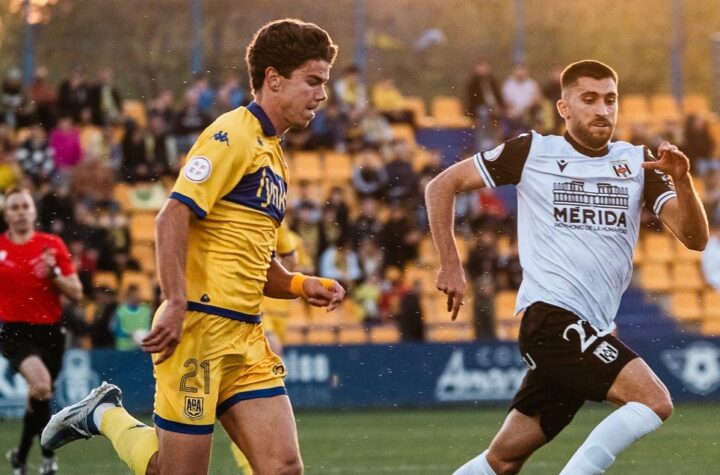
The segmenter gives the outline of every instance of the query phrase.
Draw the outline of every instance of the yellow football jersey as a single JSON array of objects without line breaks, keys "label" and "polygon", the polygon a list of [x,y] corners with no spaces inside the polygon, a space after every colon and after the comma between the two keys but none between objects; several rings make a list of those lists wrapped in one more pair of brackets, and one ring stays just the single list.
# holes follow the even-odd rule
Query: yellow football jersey
[{"label": "yellow football jersey", "polygon": [[280,140],[270,120],[260,106],[253,102],[247,108],[241,107],[221,116],[202,133],[193,147],[171,193],[171,197],[180,201],[192,209],[197,218],[190,221],[186,274],[188,310],[203,312],[253,323],[260,322],[261,305],[267,270],[276,247],[276,234],[285,214],[288,170],[281,151]]}]

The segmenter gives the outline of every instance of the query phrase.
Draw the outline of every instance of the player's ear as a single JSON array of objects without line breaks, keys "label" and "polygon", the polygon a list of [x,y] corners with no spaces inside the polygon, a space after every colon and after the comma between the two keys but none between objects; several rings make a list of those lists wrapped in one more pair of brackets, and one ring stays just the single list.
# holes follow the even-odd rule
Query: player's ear
[{"label": "player's ear", "polygon": [[276,92],[280,89],[280,75],[278,71],[273,67],[267,67],[265,73],[265,80],[267,84],[271,91]]},{"label": "player's ear", "polygon": [[562,98],[557,101],[556,105],[559,115],[565,119],[569,118],[569,113],[568,109],[567,104],[563,98]]}]

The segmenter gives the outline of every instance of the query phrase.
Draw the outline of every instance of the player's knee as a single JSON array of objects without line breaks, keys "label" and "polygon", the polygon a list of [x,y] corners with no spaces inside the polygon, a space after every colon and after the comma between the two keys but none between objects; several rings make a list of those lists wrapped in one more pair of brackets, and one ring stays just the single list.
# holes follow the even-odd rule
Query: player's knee
[{"label": "player's knee", "polygon": [[491,449],[485,457],[488,463],[497,475],[513,475],[519,473],[524,463],[525,459],[509,459],[501,457],[494,453]]},{"label": "player's knee", "polygon": [[303,463],[298,453],[294,456],[281,459],[277,471],[272,473],[276,473],[279,475],[302,475],[303,471]]},{"label": "player's knee", "polygon": [[674,410],[674,406],[670,398],[665,396],[655,401],[651,404],[649,406],[658,417],[663,421],[665,421],[670,418]]},{"label": "player's knee", "polygon": [[29,394],[32,399],[41,400],[48,400],[52,398],[52,385],[45,381],[41,381],[37,383],[30,386],[29,390]]}]

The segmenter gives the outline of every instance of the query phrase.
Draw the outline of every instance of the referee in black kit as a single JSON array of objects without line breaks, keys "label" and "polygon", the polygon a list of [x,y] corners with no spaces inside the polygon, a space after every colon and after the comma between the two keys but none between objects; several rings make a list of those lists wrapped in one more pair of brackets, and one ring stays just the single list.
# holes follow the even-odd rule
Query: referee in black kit
[{"label": "referee in black kit", "polygon": [[[65,244],[58,236],[35,231],[37,213],[33,199],[29,191],[22,188],[13,188],[6,193],[4,215],[9,230],[0,236],[0,353],[9,360],[12,370],[21,374],[28,383],[29,397],[19,446],[9,451],[7,455],[14,475],[26,475],[26,463],[28,454],[35,437],[41,434],[50,417],[53,382],[60,372],[64,350],[64,334],[61,327],[61,295],[76,301],[82,299],[82,288]],[[43,450],[40,473],[46,475],[56,474],[59,468],[52,452]]]}]

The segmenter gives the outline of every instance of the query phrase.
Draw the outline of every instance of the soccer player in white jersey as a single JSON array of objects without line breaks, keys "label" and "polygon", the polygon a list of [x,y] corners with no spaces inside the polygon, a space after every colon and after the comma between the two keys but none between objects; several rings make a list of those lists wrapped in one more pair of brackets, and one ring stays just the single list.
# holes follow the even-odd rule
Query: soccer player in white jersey
[{"label": "soccer player in white jersey", "polygon": [[427,187],[426,196],[432,234],[441,259],[436,287],[448,295],[447,306],[455,320],[465,294],[465,277],[453,236],[454,198],[458,192],[515,183],[518,194],[518,230],[523,281],[518,294],[515,312],[522,314],[519,347],[529,369],[501,429],[484,452],[458,469],[455,475],[517,474],[532,453],[555,437],[567,425],[586,400],[606,400],[620,406],[594,429],[564,468],[560,475],[602,474],[630,444],[658,428],[674,410],[669,392],[647,364],[612,334],[621,296],[631,281],[633,251],[638,237],[642,205],[653,211],[687,248],[702,251],[708,240],[708,222],[690,176],[688,159],[674,144],[661,143],[657,161],[647,149],[624,142],[611,142],[618,112],[618,79],[615,70],[597,61],[586,60],[570,64],[562,74],[562,96],[556,105],[567,126],[565,136],[542,136],[532,131],[456,164],[437,176]]}]

